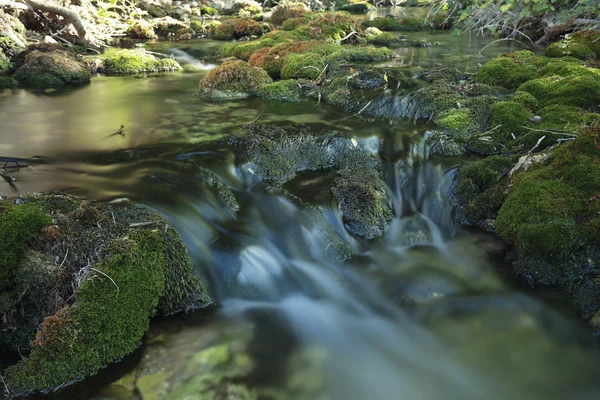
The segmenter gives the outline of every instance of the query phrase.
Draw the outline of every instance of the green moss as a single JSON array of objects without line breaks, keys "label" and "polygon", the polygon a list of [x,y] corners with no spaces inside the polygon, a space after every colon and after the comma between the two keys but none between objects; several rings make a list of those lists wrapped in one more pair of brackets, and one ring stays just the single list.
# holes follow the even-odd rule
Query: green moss
[{"label": "green moss", "polygon": [[153,27],[147,21],[139,20],[134,22],[128,30],[127,34],[132,38],[136,39],[147,40],[157,39],[158,37],[154,31]]},{"label": "green moss", "polygon": [[297,102],[301,100],[302,91],[299,82],[296,80],[283,80],[262,86],[258,91],[258,96],[271,100],[286,102]]},{"label": "green moss", "polygon": [[220,66],[210,71],[200,82],[200,89],[207,95],[214,97],[247,97],[245,96],[256,94],[258,89],[262,86],[272,82],[266,71],[260,68],[254,67],[243,61],[239,60],[225,62]]},{"label": "green moss", "polygon": [[577,58],[582,60],[593,59],[596,55],[593,50],[586,45],[582,43],[574,41],[570,39],[566,39],[555,43],[552,43],[546,50],[544,54],[547,57],[555,58],[569,56]]},{"label": "green moss", "polygon": [[439,127],[447,131],[454,136],[459,137],[464,137],[473,132],[477,127],[472,114],[471,110],[464,108],[458,109],[451,109],[442,113],[436,121]]},{"label": "green moss", "polygon": [[390,49],[383,47],[361,46],[339,46],[336,48],[330,48],[330,50],[337,50],[326,57],[326,61],[331,63],[342,62],[379,62],[392,59],[398,56]]},{"label": "green moss", "polygon": [[339,171],[332,191],[339,205],[343,221],[349,232],[367,239],[373,239],[382,236],[392,216],[391,201],[386,187],[375,170],[357,166],[343,169]]},{"label": "green moss", "polygon": [[351,0],[340,8],[341,10],[356,14],[363,14],[375,8],[375,7],[366,1],[356,0]]},{"label": "green moss", "polygon": [[225,14],[243,17],[248,17],[260,14],[262,14],[263,10],[261,5],[257,2],[253,0],[242,0],[236,2],[232,4],[231,8],[230,8],[224,12]]},{"label": "green moss", "polygon": [[500,126],[499,130],[517,135],[526,130],[522,126],[529,126],[530,124],[529,118],[533,116],[531,112],[521,103],[513,101],[506,101],[502,102],[499,102],[493,105],[490,111],[490,123],[492,127]]},{"label": "green moss", "polygon": [[522,105],[527,109],[533,112],[539,109],[539,102],[534,96],[529,93],[521,91],[518,91],[511,95],[509,99],[510,101],[518,103]]},{"label": "green moss", "polygon": [[514,185],[513,189],[500,211],[497,223],[498,232],[502,238],[515,246],[518,254],[517,267],[523,274],[527,274],[535,281],[549,283],[564,283],[578,278],[587,268],[588,258],[598,253],[598,239],[600,232],[600,219],[597,195],[600,191],[600,137],[598,128],[590,128],[587,132],[581,134],[573,141],[562,146],[553,152],[545,163],[536,165],[520,175]]},{"label": "green moss", "polygon": [[600,103],[600,79],[593,74],[586,74],[586,75],[562,77],[558,76],[552,76],[531,80],[523,84],[519,87],[519,91],[523,91],[532,94],[539,102],[541,106],[546,106],[556,104],[561,104],[582,107],[589,107],[596,108]]},{"label": "green moss", "polygon": [[587,127],[600,125],[600,115],[595,113],[591,113],[584,109],[575,106],[559,105],[551,105],[540,110],[541,121],[540,128],[543,129],[550,129],[572,131],[579,132],[583,131]]},{"label": "green moss", "polygon": [[105,62],[106,73],[115,75],[132,74],[147,72],[159,72],[180,70],[181,66],[173,59],[166,58],[158,60],[153,56],[143,50],[121,50]]},{"label": "green moss", "polygon": [[338,12],[334,13],[325,13],[314,20],[307,26],[307,33],[310,38],[317,40],[324,40],[336,42],[339,41],[347,35],[354,31],[359,31],[359,27],[357,21],[352,18],[349,13],[343,12]]},{"label": "green moss", "polygon": [[206,15],[213,16],[218,14],[218,10],[209,6],[202,6],[201,5],[200,10],[201,15]]},{"label": "green moss", "polygon": [[600,57],[600,30],[581,30],[572,34],[570,37],[573,41],[583,44],[590,48],[594,52],[597,57]]},{"label": "green moss", "polygon": [[34,205],[25,204],[21,206],[13,206],[4,211],[0,212],[0,254],[3,254],[0,258],[0,291],[6,290],[14,286],[14,271],[18,266],[20,259],[28,244],[39,236],[41,228],[51,223],[51,218]]},{"label": "green moss", "polygon": [[10,77],[2,76],[0,76],[0,89],[11,89],[16,87],[18,83],[16,80]]},{"label": "green moss", "polygon": [[216,27],[214,32],[213,39],[220,40],[225,40],[238,39],[249,36],[258,36],[262,35],[262,27],[256,22],[249,18],[236,18],[234,19],[224,20],[221,24]]},{"label": "green moss", "polygon": [[482,66],[477,72],[475,78],[477,82],[492,85],[496,85],[511,89],[513,89],[526,82],[537,77],[537,69],[535,65],[527,64],[513,58],[504,57],[500,57],[492,60]]},{"label": "green moss", "polygon": [[248,61],[252,55],[262,48],[269,48],[286,40],[284,38],[275,36],[276,37],[265,35],[259,39],[247,42],[239,42],[227,43],[221,46],[218,51],[219,55],[223,57],[235,57],[245,61]]},{"label": "green moss", "polygon": [[305,17],[297,17],[295,18],[290,18],[284,21],[282,25],[281,24],[281,29],[285,31],[292,31],[303,25],[305,25],[310,22],[309,18]]},{"label": "green moss", "polygon": [[271,17],[271,21],[274,25],[279,26],[283,24],[287,20],[293,18],[297,18],[304,17],[311,13],[310,9],[303,3],[300,2],[296,3],[288,3],[280,5],[274,9]]},{"label": "green moss", "polygon": [[308,79],[313,80],[317,78],[325,68],[325,61],[323,57],[317,54],[309,53],[303,54],[291,54],[287,57],[282,67],[281,74],[282,79]]},{"label": "green moss", "polygon": [[86,65],[69,52],[57,49],[47,49],[51,51],[43,51],[35,49],[26,53],[22,58],[22,62],[13,77],[22,85],[39,88],[55,87],[59,86],[83,84],[89,82],[91,78],[90,70]]},{"label": "green moss", "polygon": [[394,34],[388,32],[378,35],[370,37],[367,38],[368,43],[374,44],[385,45],[390,46],[398,43],[398,37]]},{"label": "green moss", "polygon": [[458,202],[457,209],[461,215],[462,223],[479,226],[487,225],[487,221],[496,218],[498,212],[507,196],[508,186],[506,180],[506,175],[516,161],[514,157],[492,156],[482,160],[466,163],[461,166],[456,176],[455,192]]}]

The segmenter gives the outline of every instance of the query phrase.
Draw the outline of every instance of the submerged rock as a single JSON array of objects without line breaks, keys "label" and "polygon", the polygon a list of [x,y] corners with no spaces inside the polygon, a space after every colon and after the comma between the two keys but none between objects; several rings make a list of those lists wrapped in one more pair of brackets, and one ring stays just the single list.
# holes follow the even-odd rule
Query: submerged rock
[{"label": "submerged rock", "polygon": [[26,52],[20,54],[16,62],[17,68],[14,77],[21,85],[37,88],[43,88],[58,87],[68,85],[79,85],[87,83],[91,80],[91,75],[89,67],[77,56],[73,53],[65,50],[56,45],[51,45],[45,44],[33,46]]},{"label": "submerged rock", "polygon": [[12,393],[49,390],[94,373],[107,364],[118,361],[137,347],[154,314],[166,315],[208,305],[211,301],[204,286],[193,274],[187,252],[178,234],[160,215],[145,207],[130,204],[94,205],[61,195],[49,195],[2,201],[0,215],[0,245],[3,256],[0,303],[3,325],[0,337],[0,345],[5,350],[18,348],[23,352],[31,346],[28,358],[7,369],[5,379]]}]

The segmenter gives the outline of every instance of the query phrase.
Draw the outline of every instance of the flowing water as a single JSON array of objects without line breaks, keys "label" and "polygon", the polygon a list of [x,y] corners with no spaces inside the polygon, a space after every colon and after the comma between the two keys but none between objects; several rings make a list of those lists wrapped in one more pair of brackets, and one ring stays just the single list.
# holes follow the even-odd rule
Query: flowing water
[{"label": "flowing water", "polygon": [[[193,363],[203,351],[225,345],[240,359],[251,358],[253,367],[239,378],[241,361],[222,373],[256,390],[265,399],[596,399],[600,397],[600,369],[598,345],[572,310],[554,294],[544,297],[505,278],[506,265],[498,261],[503,246],[489,235],[464,230],[452,224],[449,194],[457,159],[428,156],[426,125],[351,116],[322,103],[283,104],[255,99],[215,102],[194,96],[199,79],[212,67],[201,58],[217,49],[217,42],[199,41],[182,44],[156,45],[156,50],[171,54],[197,71],[145,79],[97,77],[86,87],[61,91],[7,91],[0,94],[0,156],[39,157],[45,161],[15,172],[19,192],[59,190],[101,201],[124,197],[152,206],[164,214],[183,236],[198,273],[206,283],[219,306],[214,314],[204,310],[186,316],[156,320],[143,345],[133,356],[60,394],[64,398],[131,398],[131,392],[121,392],[106,383],[132,374],[161,374],[163,387],[183,385],[205,371]],[[381,157],[385,179],[393,198],[395,216],[383,239],[372,244],[348,235],[329,193],[327,173],[300,174],[285,188],[317,208],[304,208],[285,198],[271,194],[220,139],[256,118],[263,122],[307,124],[315,132],[335,131]],[[492,45],[481,55],[478,50],[492,41],[484,38],[426,35],[428,40],[442,43],[433,47],[397,50],[404,57],[393,65],[411,75],[424,69],[450,66],[471,72],[491,55],[516,49],[506,42]],[[189,172],[199,165],[211,169],[233,189],[241,207],[235,214]],[[342,263],[330,257],[331,233],[358,255]],[[123,124],[126,136],[109,136]],[[9,186],[0,186],[0,195],[12,194]]]}]

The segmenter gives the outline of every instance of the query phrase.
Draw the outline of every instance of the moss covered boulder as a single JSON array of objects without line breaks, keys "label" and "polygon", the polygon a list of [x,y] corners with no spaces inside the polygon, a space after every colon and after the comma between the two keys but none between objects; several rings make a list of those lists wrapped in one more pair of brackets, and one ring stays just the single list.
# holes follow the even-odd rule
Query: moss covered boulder
[{"label": "moss covered boulder", "polygon": [[229,9],[227,9],[222,12],[223,15],[230,15],[242,17],[251,17],[260,14],[262,14],[263,10],[261,4],[255,1],[251,0],[235,0]]},{"label": "moss covered boulder", "polygon": [[163,315],[209,305],[210,299],[202,283],[194,276],[186,250],[177,232],[159,215],[148,208],[128,204],[112,205],[93,205],[66,196],[53,195],[4,200],[1,205],[0,218],[3,245],[10,256],[3,260],[2,271],[3,290],[0,299],[3,326],[1,338],[3,345],[25,351],[31,346],[28,358],[7,369],[5,379],[12,393],[46,391],[94,373],[107,364],[118,361],[137,348],[153,314]]},{"label": "moss covered boulder", "polygon": [[41,88],[58,87],[68,85],[79,85],[87,83],[91,80],[91,75],[89,67],[76,55],[69,51],[64,50],[57,46],[49,45],[40,45],[33,47],[26,52],[19,55],[17,62],[17,67],[14,77],[21,85],[36,88]]},{"label": "moss covered boulder", "polygon": [[372,4],[364,0],[349,0],[339,9],[355,14],[363,14],[375,8]]},{"label": "moss covered boulder", "polygon": [[129,36],[134,39],[146,40],[150,40],[157,39],[158,37],[154,30],[153,26],[148,22],[144,20],[138,20],[133,23],[127,32]]},{"label": "moss covered boulder", "polygon": [[263,33],[261,25],[255,21],[249,18],[236,18],[234,19],[224,20],[221,24],[216,27],[213,35],[213,39],[220,40],[226,40],[239,39],[245,37],[259,36]]},{"label": "moss covered boulder", "polygon": [[143,73],[152,72],[165,72],[182,70],[182,68],[178,62],[171,58],[165,58],[159,59],[142,49],[138,50],[123,50],[119,51],[111,57],[105,60],[105,70],[107,74],[114,75],[122,75]]},{"label": "moss covered boulder", "polygon": [[270,100],[285,102],[297,102],[301,101],[302,91],[302,81],[291,79],[293,80],[283,80],[267,84],[259,88],[257,92],[258,96]]},{"label": "moss covered boulder", "polygon": [[266,71],[260,68],[254,67],[243,61],[239,60],[231,60],[210,71],[200,82],[200,88],[201,92],[208,96],[216,98],[242,98],[257,94],[261,86],[271,83],[272,81]]},{"label": "moss covered boulder", "polygon": [[564,57],[568,56],[583,60],[595,59],[600,56],[600,39],[600,31],[583,30],[566,36],[563,40],[553,43],[546,49],[545,54],[548,57]]},{"label": "moss covered boulder", "polygon": [[304,3],[300,2],[293,3],[293,2],[278,5],[272,12],[270,21],[274,24],[278,26],[282,25],[286,20],[294,18],[299,18],[304,17],[312,13],[311,11]]}]

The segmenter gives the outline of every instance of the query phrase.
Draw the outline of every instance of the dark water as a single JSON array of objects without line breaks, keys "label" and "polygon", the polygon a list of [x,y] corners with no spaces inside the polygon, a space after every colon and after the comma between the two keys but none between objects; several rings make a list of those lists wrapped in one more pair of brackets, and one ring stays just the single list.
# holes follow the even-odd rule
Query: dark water
[{"label": "dark water", "polygon": [[[427,125],[388,121],[348,115],[323,103],[282,104],[255,99],[219,102],[194,96],[198,82],[210,66],[200,59],[215,50],[216,42],[202,41],[173,45],[157,45],[156,50],[168,52],[197,67],[197,72],[172,74],[148,79],[97,77],[86,87],[59,92],[9,91],[0,94],[0,156],[40,156],[48,162],[14,172],[21,192],[57,190],[104,201],[124,197],[153,206],[164,214],[181,233],[193,259],[196,272],[207,282],[220,307],[213,313],[202,312],[155,322],[143,347],[122,363],[61,393],[63,397],[132,398],[134,385],[140,390],[143,376],[156,380],[160,393],[180,388],[206,372],[206,352],[230,351],[231,364],[215,366],[211,373],[237,378],[264,399],[597,399],[600,395],[600,368],[597,345],[575,313],[561,303],[546,300],[507,281],[497,256],[503,247],[489,235],[461,230],[452,224],[448,195],[457,159],[428,157],[423,137]],[[345,231],[336,206],[328,196],[330,177],[325,173],[301,174],[285,188],[320,208],[303,208],[284,198],[268,194],[247,165],[220,141],[243,124],[255,121],[306,124],[317,133],[334,129],[356,145],[380,155],[397,212],[384,238],[376,243],[359,242]],[[392,63],[410,75],[424,69],[451,66],[472,72],[491,55],[516,49],[504,41],[478,54],[490,39],[418,34],[441,45],[397,50],[404,57]],[[189,171],[198,166],[208,167],[234,189],[241,209],[233,214],[209,189],[189,178]],[[329,254],[334,238],[355,251],[358,255],[344,263],[334,261]],[[126,136],[108,136],[124,124]],[[11,195],[11,189],[2,183],[0,194]],[[120,378],[119,384],[101,387]]]}]

